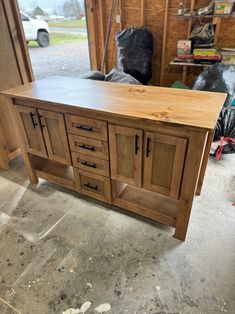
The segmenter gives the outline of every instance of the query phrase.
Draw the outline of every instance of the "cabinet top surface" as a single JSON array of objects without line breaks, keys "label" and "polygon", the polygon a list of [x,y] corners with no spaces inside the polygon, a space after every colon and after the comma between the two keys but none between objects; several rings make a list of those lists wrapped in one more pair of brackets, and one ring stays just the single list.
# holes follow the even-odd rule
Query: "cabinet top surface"
[{"label": "cabinet top surface", "polygon": [[4,92],[2,94],[20,99],[45,101],[50,104],[52,109],[56,104],[69,106],[86,109],[94,113],[98,111],[121,117],[129,117],[139,119],[144,119],[161,122],[210,130],[214,129],[218,116],[226,98],[226,93],[205,92],[161,87],[137,85],[123,84],[97,81],[85,79],[74,78],[53,76],[20,86]]}]

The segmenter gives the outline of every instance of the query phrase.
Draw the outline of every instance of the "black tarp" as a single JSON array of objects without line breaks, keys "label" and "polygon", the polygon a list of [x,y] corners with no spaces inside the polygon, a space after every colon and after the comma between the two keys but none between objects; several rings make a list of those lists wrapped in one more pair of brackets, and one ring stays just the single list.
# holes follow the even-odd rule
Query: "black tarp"
[{"label": "black tarp", "polygon": [[138,27],[136,28],[126,28],[122,31],[116,34],[116,43],[118,50],[118,68],[124,72],[131,75],[141,83],[146,84],[152,77],[152,61],[151,63],[153,52],[153,37],[151,33],[147,28],[143,27]]},{"label": "black tarp", "polygon": [[214,64],[208,67],[201,73],[193,84],[192,89],[195,90],[207,91],[216,92],[223,92],[229,94],[223,107],[230,107],[234,95],[235,87],[235,65],[230,65],[219,63]]}]

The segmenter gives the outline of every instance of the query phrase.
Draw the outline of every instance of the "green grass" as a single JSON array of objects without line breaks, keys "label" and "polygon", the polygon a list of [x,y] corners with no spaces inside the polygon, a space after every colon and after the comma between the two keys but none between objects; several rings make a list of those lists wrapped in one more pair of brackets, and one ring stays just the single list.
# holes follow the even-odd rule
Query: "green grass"
[{"label": "green grass", "polygon": [[71,21],[55,22],[53,22],[49,23],[49,27],[54,27],[71,28],[86,28],[86,20],[73,20]]},{"label": "green grass", "polygon": [[[74,43],[83,41],[87,40],[87,36],[85,35],[76,34],[52,32],[51,34],[50,32],[50,46],[61,45],[67,44],[70,43]],[[39,47],[38,43],[34,41],[30,41],[28,47],[30,48]]]}]

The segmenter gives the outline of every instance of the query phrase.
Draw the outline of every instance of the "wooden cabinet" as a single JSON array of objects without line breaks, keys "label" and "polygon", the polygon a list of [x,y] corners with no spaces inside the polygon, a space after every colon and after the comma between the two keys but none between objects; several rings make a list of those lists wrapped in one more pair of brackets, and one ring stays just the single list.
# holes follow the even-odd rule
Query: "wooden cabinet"
[{"label": "wooden cabinet", "polygon": [[143,188],[145,188],[164,195],[172,197],[177,199],[179,196],[181,181],[183,173],[183,169],[186,151],[187,141],[186,139],[173,136],[164,135],[150,132],[146,132],[145,136],[144,145],[144,149],[145,153],[144,158],[144,167]]},{"label": "wooden cabinet", "polygon": [[34,108],[21,106],[17,105],[15,107],[17,115],[18,121],[21,131],[24,143],[26,147],[27,151],[35,155],[48,158],[65,164],[71,164],[70,154],[69,149],[67,136],[65,126],[64,118],[62,114],[44,110],[38,110]]},{"label": "wooden cabinet", "polygon": [[141,187],[142,158],[142,147],[143,131],[138,129],[130,128],[119,126],[113,125],[109,125],[109,134],[110,156],[111,174],[111,178],[116,180],[135,185]]},{"label": "wooden cabinet", "polygon": [[[37,182],[38,177],[74,190],[88,196],[120,207],[175,228],[175,237],[184,241],[186,234],[195,192],[200,193],[213,134],[213,130],[226,95],[196,91],[158,88],[150,86],[130,86],[126,84],[116,84],[60,77],[53,77],[34,82],[5,92],[11,99],[17,114],[18,125],[22,140],[22,152],[31,182]],[[72,157],[72,166],[70,162],[70,153]],[[190,112],[188,109],[190,99]]]},{"label": "wooden cabinet", "polygon": [[47,157],[47,153],[45,143],[43,137],[42,131],[41,130],[39,118],[37,112],[35,108],[26,107],[22,106],[15,106],[17,119],[25,146],[28,152],[38,156],[45,157]]}]

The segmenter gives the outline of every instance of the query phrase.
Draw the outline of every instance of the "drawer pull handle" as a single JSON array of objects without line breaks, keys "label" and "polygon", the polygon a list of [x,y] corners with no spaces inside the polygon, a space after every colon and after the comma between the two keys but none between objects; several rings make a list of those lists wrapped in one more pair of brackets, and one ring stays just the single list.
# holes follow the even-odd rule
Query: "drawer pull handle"
[{"label": "drawer pull handle", "polygon": [[86,131],[93,132],[94,132],[93,128],[91,127],[89,127],[81,125],[77,125],[76,128],[79,129]]},{"label": "drawer pull handle", "polygon": [[84,185],[84,186],[94,190],[98,190],[98,186],[96,185],[90,184],[89,182],[85,184]]},{"label": "drawer pull handle", "polygon": [[148,136],[147,140],[146,151],[146,157],[149,157],[150,149],[150,142],[151,140]]},{"label": "drawer pull handle", "polygon": [[92,151],[95,151],[95,147],[94,146],[90,146],[85,144],[80,144],[79,146],[80,148]]},{"label": "drawer pull handle", "polygon": [[34,120],[35,113],[31,112],[30,113],[30,114],[32,122],[34,129],[36,129],[37,124]]},{"label": "drawer pull handle", "polygon": [[81,164],[92,168],[97,168],[96,165],[96,164],[85,161],[81,162]]},{"label": "drawer pull handle", "polygon": [[135,135],[135,154],[137,154],[139,149],[138,145],[138,141],[139,137],[138,135]]}]

